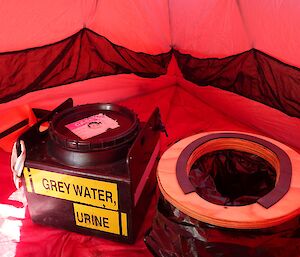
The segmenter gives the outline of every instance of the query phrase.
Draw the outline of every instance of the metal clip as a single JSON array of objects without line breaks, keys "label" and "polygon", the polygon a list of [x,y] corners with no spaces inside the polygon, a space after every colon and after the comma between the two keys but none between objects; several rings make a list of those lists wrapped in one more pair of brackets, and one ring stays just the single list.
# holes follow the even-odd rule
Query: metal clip
[{"label": "metal clip", "polygon": [[[21,178],[23,170],[26,157],[26,151],[25,144],[23,140],[18,141],[20,142],[15,142],[12,150],[11,159],[11,168],[13,175],[13,180],[15,185],[17,189],[19,189],[21,185]],[[18,156],[18,145],[20,145],[20,153]]]}]

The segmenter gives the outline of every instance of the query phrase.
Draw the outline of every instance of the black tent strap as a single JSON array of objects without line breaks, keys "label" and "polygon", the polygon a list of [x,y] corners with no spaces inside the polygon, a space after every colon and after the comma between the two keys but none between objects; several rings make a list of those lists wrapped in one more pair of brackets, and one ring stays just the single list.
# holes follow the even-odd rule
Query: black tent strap
[{"label": "black tent strap", "polygon": [[29,124],[29,119],[25,119],[21,121],[7,129],[1,132],[0,133],[0,139],[5,137],[14,132]]},{"label": "black tent strap", "polygon": [[274,189],[264,196],[258,199],[256,202],[265,208],[269,208],[279,201],[288,191],[290,187],[292,174],[292,165],[289,157],[285,151],[280,148],[276,145],[270,142],[260,138],[244,134],[234,133],[215,133],[200,138],[194,141],[187,146],[181,153],[177,161],[176,166],[176,174],[178,182],[181,188],[185,194],[187,194],[196,191],[189,179],[187,171],[186,172],[187,163],[192,153],[198,148],[205,143],[212,140],[226,138],[235,138],[250,141],[259,144],[272,151],[276,155],[279,160],[280,169],[279,173],[279,177]]}]

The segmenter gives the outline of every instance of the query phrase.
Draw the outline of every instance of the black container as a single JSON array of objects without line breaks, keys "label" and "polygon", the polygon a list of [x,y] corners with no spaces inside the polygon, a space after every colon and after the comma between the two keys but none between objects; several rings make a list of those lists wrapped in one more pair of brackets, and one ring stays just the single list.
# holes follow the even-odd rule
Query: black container
[{"label": "black container", "polygon": [[[155,184],[155,169],[156,161],[159,150],[159,141],[161,125],[159,110],[155,109],[147,122],[139,122],[136,114],[124,107],[113,104],[91,104],[74,107],[71,98],[45,116],[19,138],[25,142],[27,153],[24,171],[23,182],[26,186],[26,194],[31,218],[35,223],[54,226],[81,233],[99,236],[118,241],[133,243],[148,207],[148,199],[153,191]],[[86,139],[81,139],[65,126],[100,113],[117,122],[119,126],[103,133]],[[48,121],[50,123],[48,131],[40,132],[40,126]]]}]

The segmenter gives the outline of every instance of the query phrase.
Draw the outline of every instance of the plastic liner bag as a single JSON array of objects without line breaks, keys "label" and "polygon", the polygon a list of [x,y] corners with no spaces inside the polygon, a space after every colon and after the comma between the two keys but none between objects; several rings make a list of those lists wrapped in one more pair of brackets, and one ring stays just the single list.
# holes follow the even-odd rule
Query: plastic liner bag
[{"label": "plastic liner bag", "polygon": [[195,189],[198,195],[206,200],[215,204],[227,206],[240,206],[254,203],[260,198],[268,193],[275,187],[276,179],[276,172],[273,166],[267,161],[257,155],[241,151],[227,149],[210,152],[200,157],[192,166],[189,174],[189,178]]},{"label": "plastic liner bag", "polygon": [[261,229],[231,229],[214,226],[197,220],[192,218],[180,211],[161,197],[158,203],[156,216],[155,216],[152,227],[145,237],[145,243],[154,256],[165,257],[266,257],[296,257],[300,256],[300,221],[298,216],[293,219],[280,225],[273,227]]}]

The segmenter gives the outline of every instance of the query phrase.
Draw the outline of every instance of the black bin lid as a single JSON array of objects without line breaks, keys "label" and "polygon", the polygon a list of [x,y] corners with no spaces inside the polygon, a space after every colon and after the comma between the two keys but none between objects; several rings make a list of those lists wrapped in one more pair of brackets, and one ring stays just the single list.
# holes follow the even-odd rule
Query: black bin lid
[{"label": "black bin lid", "polygon": [[[122,106],[109,103],[100,103],[98,104],[91,104],[81,105],[67,109],[55,115],[52,121],[50,122],[49,133],[51,140],[53,141],[61,147],[73,151],[77,151],[81,152],[105,150],[121,146],[129,142],[132,142],[136,136],[139,130],[139,121],[136,114],[132,111]],[[67,125],[98,114],[103,114],[119,123],[119,127],[113,129],[109,129],[103,133],[87,139],[82,139],[65,126]]]}]

